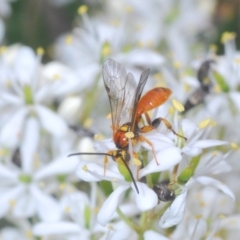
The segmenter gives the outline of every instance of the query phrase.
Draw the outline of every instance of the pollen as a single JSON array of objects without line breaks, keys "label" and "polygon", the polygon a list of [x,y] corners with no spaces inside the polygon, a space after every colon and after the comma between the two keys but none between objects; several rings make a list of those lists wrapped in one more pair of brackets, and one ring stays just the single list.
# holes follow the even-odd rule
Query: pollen
[{"label": "pollen", "polygon": [[68,34],[65,38],[65,42],[68,46],[69,45],[73,43],[73,36],[69,34],[69,36]]},{"label": "pollen", "polygon": [[15,207],[16,203],[17,202],[13,199],[10,199],[9,202],[9,204],[11,208]]},{"label": "pollen", "polygon": [[104,135],[100,134],[95,134],[94,136],[94,140],[96,140],[100,141],[104,139]]},{"label": "pollen", "polygon": [[195,216],[195,219],[201,219],[202,217],[203,216],[199,214]]},{"label": "pollen", "polygon": [[218,49],[217,45],[213,44],[211,44],[210,47],[210,51],[216,53]]},{"label": "pollen", "polygon": [[218,154],[217,150],[216,152],[215,150],[212,154],[213,157],[216,157]]},{"label": "pollen", "polygon": [[216,84],[214,87],[213,91],[216,93],[220,93],[221,92],[221,88],[219,84]]},{"label": "pollen", "polygon": [[175,99],[174,100],[173,98],[172,103],[174,107],[177,111],[182,112],[184,111],[184,107],[180,102]]},{"label": "pollen", "polygon": [[88,169],[86,165],[85,165],[81,168],[86,172],[88,172]]},{"label": "pollen", "polygon": [[134,138],[134,133],[132,132],[128,132],[124,134],[126,135],[125,136],[130,139]]},{"label": "pollen", "polygon": [[142,164],[142,162],[137,158],[133,158],[133,164],[137,166],[141,166]]},{"label": "pollen", "polygon": [[36,50],[37,54],[41,56],[45,54],[45,50],[41,47],[38,47]]},{"label": "pollen", "polygon": [[219,219],[223,219],[227,217],[226,216],[222,214],[220,214],[219,217]]},{"label": "pollen", "polygon": [[79,7],[77,12],[78,12],[79,15],[83,15],[83,14],[87,13],[88,9],[88,6],[87,5],[83,5]]},{"label": "pollen", "polygon": [[56,73],[53,75],[53,79],[56,80],[60,80],[61,78],[60,74]]},{"label": "pollen", "polygon": [[236,64],[240,64],[240,58],[238,57],[239,58],[235,58],[234,61]]},{"label": "pollen", "polygon": [[0,149],[0,156],[6,156],[7,154],[8,153],[6,149]]},{"label": "pollen", "polygon": [[107,119],[111,119],[112,115],[110,112],[106,117]]},{"label": "pollen", "polygon": [[66,189],[66,183],[62,183],[60,184],[59,185],[59,190],[63,191],[64,190]]},{"label": "pollen", "polygon": [[221,43],[223,44],[227,43],[227,42],[235,39],[236,37],[236,33],[234,32],[224,32],[222,35],[221,39]]},{"label": "pollen", "polygon": [[132,13],[133,12],[133,8],[130,6],[125,6],[124,10],[128,13]]},{"label": "pollen", "polygon": [[235,143],[233,142],[230,144],[232,149],[234,150],[238,150],[238,145]]},{"label": "pollen", "polygon": [[0,54],[5,53],[7,49],[7,47],[5,46],[1,46],[0,49]]},{"label": "pollen", "polygon": [[183,88],[183,89],[185,92],[189,92],[190,90],[191,89],[189,84],[188,83],[184,83]]},{"label": "pollen", "polygon": [[26,235],[27,239],[32,239],[33,238],[33,234],[31,230],[26,230],[25,233],[25,237]]},{"label": "pollen", "polygon": [[174,61],[173,65],[176,69],[180,69],[182,65],[181,62],[177,61]]},{"label": "pollen", "polygon": [[103,56],[107,56],[110,55],[111,51],[111,47],[109,43],[110,42],[105,42],[103,45],[102,50],[102,54]]},{"label": "pollen", "polygon": [[64,209],[64,211],[65,213],[69,213],[71,210],[70,206],[66,206]]},{"label": "pollen", "polygon": [[84,121],[83,126],[88,129],[89,128],[93,125],[93,121],[94,122],[92,118],[88,118]]},{"label": "pollen", "polygon": [[209,126],[211,122],[211,119],[209,118],[207,119],[206,119],[200,122],[198,126],[201,130],[202,129],[205,128]]}]

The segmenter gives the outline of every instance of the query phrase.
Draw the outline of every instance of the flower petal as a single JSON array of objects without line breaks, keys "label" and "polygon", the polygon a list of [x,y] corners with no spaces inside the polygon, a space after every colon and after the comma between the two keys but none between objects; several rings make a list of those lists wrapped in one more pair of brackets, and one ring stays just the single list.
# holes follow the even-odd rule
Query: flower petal
[{"label": "flower petal", "polygon": [[159,172],[171,169],[172,167],[180,162],[182,158],[181,152],[179,148],[173,147],[169,147],[157,153],[157,157],[159,165],[156,164],[156,160],[154,159],[144,168],[139,171],[139,176],[140,178],[148,174],[156,172]]},{"label": "flower petal", "polygon": [[136,182],[137,185],[139,190],[139,194],[137,194],[134,186],[133,183],[131,184],[133,189],[135,190],[135,201],[138,208],[143,212],[143,211],[147,211],[151,209],[157,205],[158,203],[158,198],[155,192],[151,189],[144,183],[138,182]]},{"label": "flower petal", "polygon": [[20,133],[21,135],[24,120],[28,111],[28,109],[26,108],[20,108],[20,109],[15,112],[15,113],[9,120],[2,128],[1,134],[0,136],[0,140],[4,146],[6,146],[12,148],[16,147],[20,139]]},{"label": "flower petal", "polygon": [[162,216],[159,222],[160,227],[163,228],[167,228],[178,224],[182,219],[184,215],[185,204],[186,202],[187,190],[184,190],[173,202],[171,205],[165,212]]},{"label": "flower petal", "polygon": [[196,180],[200,183],[207,186],[210,185],[220,190],[224,193],[230,197],[234,200],[235,200],[235,198],[234,194],[230,189],[228,186],[217,180],[209,177],[203,176],[199,177],[197,177]]},{"label": "flower petal", "polygon": [[37,211],[39,216],[41,220],[46,221],[56,221],[60,219],[61,215],[60,206],[56,200],[52,196],[48,195],[42,191],[34,185],[32,185],[30,189],[31,193],[33,196],[37,205]]},{"label": "flower petal", "polygon": [[18,172],[15,170],[13,170],[4,166],[5,165],[0,164],[0,180],[1,178],[0,184],[3,185],[1,184],[6,184],[7,181],[7,184],[17,183],[18,181]]},{"label": "flower petal", "polygon": [[81,179],[85,181],[98,181],[105,180],[112,181],[114,180],[115,182],[120,181],[124,181],[124,179],[122,175],[118,172],[112,171],[108,169],[103,169],[105,168],[95,163],[84,161],[83,161],[78,165],[77,172],[77,176]]},{"label": "flower petal", "polygon": [[34,235],[39,236],[60,235],[65,234],[76,234],[80,232],[81,230],[81,229],[78,224],[71,222],[64,221],[60,221],[58,222],[42,222],[38,223],[33,227],[33,231]]},{"label": "flower petal", "polygon": [[36,105],[35,108],[38,114],[38,118],[39,117],[43,128],[44,128],[49,132],[54,135],[58,137],[63,137],[67,132],[68,127],[67,126],[66,122],[58,115],[52,111],[45,107],[40,105]]},{"label": "flower petal", "polygon": [[114,190],[104,203],[101,208],[97,216],[97,219],[100,225],[105,226],[111,218],[115,212],[119,204],[120,199],[122,194],[130,187],[128,186],[119,186],[118,188]]},{"label": "flower petal", "polygon": [[32,165],[34,158],[34,154],[36,153],[39,140],[39,125],[37,119],[33,117],[29,118],[28,118],[25,125],[23,139],[21,142],[21,150],[22,164],[22,168],[25,173],[31,173],[32,171]]},{"label": "flower petal", "polygon": [[198,147],[203,149],[204,148],[212,147],[214,146],[218,146],[223,145],[228,143],[226,141],[214,140],[208,139],[206,140],[199,140],[195,142],[194,147]]},{"label": "flower petal", "polygon": [[79,162],[79,159],[76,157],[67,158],[65,155],[64,157],[60,157],[54,160],[48,164],[43,167],[43,168],[39,170],[35,173],[34,178],[35,180],[39,180],[44,178],[58,175],[63,174],[67,174],[71,173],[75,171]]},{"label": "flower petal", "polygon": [[144,235],[144,240],[155,240],[153,239],[162,240],[168,240],[170,239],[152,230],[149,230],[145,232]]}]

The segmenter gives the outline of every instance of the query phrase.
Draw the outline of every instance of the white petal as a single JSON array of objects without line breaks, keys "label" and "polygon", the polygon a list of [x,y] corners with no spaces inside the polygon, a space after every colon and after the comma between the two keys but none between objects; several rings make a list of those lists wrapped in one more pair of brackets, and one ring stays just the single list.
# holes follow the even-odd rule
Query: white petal
[{"label": "white petal", "polygon": [[202,153],[202,149],[197,147],[191,147],[187,146],[182,148],[182,152],[187,155],[193,157],[197,156]]},{"label": "white petal", "polygon": [[35,186],[33,184],[30,189],[31,193],[33,196],[37,205],[37,211],[39,216],[41,220],[46,221],[57,221],[60,219],[61,215],[60,205],[59,204],[52,196],[48,195]]},{"label": "white petal", "polygon": [[168,240],[170,239],[152,230],[149,230],[145,232],[144,235],[144,240],[156,240],[154,239],[159,240]]},{"label": "white petal", "polygon": [[64,221],[60,221],[58,222],[41,222],[37,224],[33,227],[33,231],[34,235],[39,236],[60,235],[63,234],[76,234],[80,232],[81,230],[81,229],[77,223],[70,222]]},{"label": "white petal", "polygon": [[10,206],[10,204],[9,206],[10,201],[17,201],[18,197],[23,193],[25,189],[26,188],[21,185],[17,185],[19,186],[14,187],[9,190],[5,190],[4,192],[1,192],[0,199],[0,206],[1,204],[0,212],[0,216],[3,216],[8,210]]},{"label": "white petal", "polygon": [[0,99],[3,103],[3,105],[7,105],[8,104],[14,106],[21,106],[23,104],[23,100],[16,96],[12,94],[10,94],[7,92],[1,92]]},{"label": "white petal", "polygon": [[13,215],[18,218],[26,218],[31,217],[35,214],[37,206],[36,205],[35,199],[33,199],[32,195],[28,192],[23,192],[25,193],[20,196],[19,196],[16,202],[16,204],[13,210]]},{"label": "white petal", "polygon": [[81,179],[85,181],[97,181],[104,180],[115,181],[115,182],[124,180],[123,176],[118,172],[115,172],[108,169],[105,170],[105,176],[104,173],[104,167],[94,163],[85,161],[81,161],[77,168],[77,176]]},{"label": "white petal", "polygon": [[235,198],[234,194],[230,189],[228,186],[217,180],[209,177],[203,176],[199,177],[197,177],[196,180],[202,184],[207,186],[210,185],[220,190],[230,197],[234,200],[235,200]]},{"label": "white petal", "polygon": [[39,180],[48,177],[50,177],[62,174],[66,174],[73,173],[77,168],[78,162],[79,164],[79,159],[76,157],[69,157],[63,156],[65,157],[60,157],[54,160],[48,164],[43,167],[43,168],[39,170],[35,173],[34,178],[35,180]]},{"label": "white petal", "polygon": [[198,147],[203,149],[204,148],[212,147],[214,146],[218,146],[222,145],[227,144],[227,142],[218,140],[214,140],[208,139],[206,140],[200,140],[195,142],[194,147]]},{"label": "white petal", "polygon": [[239,230],[240,222],[240,215],[239,215],[235,214],[237,215],[228,216],[225,218],[221,219],[220,226],[220,228],[222,228],[230,230]]},{"label": "white petal", "polygon": [[0,139],[0,140],[3,145],[11,148],[16,147],[20,139],[24,121],[27,113],[28,112],[27,108],[20,108],[9,120],[2,128]]},{"label": "white petal", "polygon": [[41,122],[43,128],[47,130],[49,132],[57,137],[63,137],[67,132],[68,127],[67,126],[66,122],[58,115],[52,111],[45,107],[40,105],[36,105],[35,108],[37,112]]},{"label": "white petal", "polygon": [[187,190],[184,190],[172,203],[171,205],[165,212],[162,216],[159,222],[160,227],[163,228],[167,228],[178,224],[182,219],[184,215],[185,206],[187,193]]},{"label": "white petal", "polygon": [[139,190],[139,194],[137,194],[134,186],[132,182],[132,187],[135,191],[135,201],[137,206],[142,212],[147,211],[155,207],[158,203],[158,198],[155,192],[151,189],[144,183],[138,182],[136,182],[137,185]]},{"label": "white petal", "polygon": [[25,125],[23,139],[21,142],[21,150],[22,164],[22,168],[25,173],[31,173],[32,171],[32,165],[34,158],[34,154],[36,153],[39,140],[39,125],[37,119],[33,117],[29,118],[28,118]]},{"label": "white petal", "polygon": [[197,128],[196,124],[191,121],[187,119],[183,119],[181,124],[184,135],[187,139],[191,138],[193,134],[197,131],[198,131],[198,126]]},{"label": "white petal", "polygon": [[175,147],[169,147],[171,148],[167,148],[157,153],[157,158],[159,165],[157,165],[155,159],[154,159],[144,168],[139,171],[139,176],[140,178],[146,175],[151,173],[164,171],[170,169],[181,161],[182,157],[180,149]]},{"label": "white petal", "polygon": [[8,168],[5,166],[1,164],[0,165],[0,180],[1,178],[0,184],[4,182],[1,181],[6,181],[5,183],[7,182],[9,184],[13,183],[17,183],[18,181],[18,174],[17,172],[12,170],[13,169]]},{"label": "white petal", "polygon": [[99,212],[98,211],[97,219],[100,225],[105,226],[111,218],[115,212],[118,206],[119,206],[119,202],[122,194],[130,187],[128,186],[119,186],[118,188],[114,190],[104,203],[101,208]]}]

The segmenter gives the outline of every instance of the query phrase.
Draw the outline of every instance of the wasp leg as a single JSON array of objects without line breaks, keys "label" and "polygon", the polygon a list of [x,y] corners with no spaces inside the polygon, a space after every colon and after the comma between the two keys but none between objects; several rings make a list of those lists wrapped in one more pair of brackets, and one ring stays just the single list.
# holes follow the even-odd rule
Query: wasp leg
[{"label": "wasp leg", "polygon": [[[151,147],[154,157],[155,160],[157,165],[159,165],[156,155],[156,153],[154,149],[153,144],[150,142],[152,141],[150,141],[142,135],[141,134],[138,138],[140,141],[145,142]],[[146,127],[148,127],[147,125]],[[150,125],[149,127],[151,127]]]},{"label": "wasp leg", "polygon": [[154,129],[158,128],[158,127],[160,124],[162,120],[163,122],[168,129],[174,133],[172,134],[176,134],[175,135],[182,138],[186,141],[187,141],[187,138],[183,137],[185,136],[180,135],[174,131],[171,124],[170,123],[170,122],[163,118],[160,117],[158,118],[154,120],[153,119],[152,126]]}]

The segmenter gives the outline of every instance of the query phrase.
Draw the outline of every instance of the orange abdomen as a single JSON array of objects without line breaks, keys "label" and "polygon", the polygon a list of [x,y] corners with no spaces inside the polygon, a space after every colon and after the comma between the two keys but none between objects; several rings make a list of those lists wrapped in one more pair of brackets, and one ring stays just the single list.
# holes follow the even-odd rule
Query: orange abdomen
[{"label": "orange abdomen", "polygon": [[119,130],[115,133],[114,138],[114,140],[113,138],[115,144],[118,149],[124,149],[128,147],[129,141],[128,143],[128,138],[124,135],[127,133],[120,130]]},{"label": "orange abdomen", "polygon": [[137,108],[136,116],[138,117],[143,114],[155,108],[160,106],[162,104],[168,99],[172,92],[169,88],[158,87],[153,89],[152,89],[149,91],[139,100]]}]

